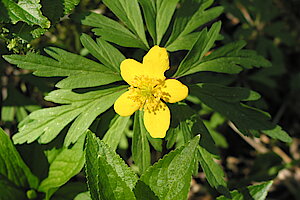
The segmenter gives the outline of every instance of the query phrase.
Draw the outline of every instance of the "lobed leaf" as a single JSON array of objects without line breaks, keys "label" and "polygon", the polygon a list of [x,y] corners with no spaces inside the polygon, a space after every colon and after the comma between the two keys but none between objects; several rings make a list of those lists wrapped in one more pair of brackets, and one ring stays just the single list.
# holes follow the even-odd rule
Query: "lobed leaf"
[{"label": "lobed leaf", "polygon": [[[208,9],[207,8],[213,4],[213,0],[207,0],[203,1],[199,0],[184,0],[181,4],[175,14],[175,18],[172,32],[170,37],[166,45],[167,49],[171,49],[172,45],[172,51],[182,50],[186,49],[180,46],[178,40],[186,40],[186,36],[204,24],[218,17],[223,11],[223,7],[215,7]],[[193,40],[194,42],[197,40]]]},{"label": "lobed leaf", "polygon": [[220,30],[221,26],[221,22],[217,22],[212,25],[212,26],[208,32],[207,33],[207,29],[202,30],[199,34],[197,41],[195,43],[192,48],[180,64],[174,76],[178,76],[186,74],[188,71],[199,64],[204,56],[214,44],[216,40]]},{"label": "lobed leaf", "polygon": [[123,86],[112,88],[89,92],[82,94],[75,93],[69,90],[63,89],[51,92],[45,99],[51,101],[68,105],[65,105],[49,108],[39,110],[32,113],[19,124],[19,132],[13,136],[14,143],[21,144],[26,142],[30,143],[38,139],[40,143],[48,143],[54,139],[61,131],[66,126],[75,119],[68,132],[65,139],[65,145],[68,146],[72,143],[76,142],[79,137],[86,131],[98,115],[102,113],[112,106],[114,102],[123,91]]},{"label": "lobed leaf", "polygon": [[122,61],[126,59],[124,55],[114,47],[101,38],[97,38],[97,43],[89,36],[85,34],[83,34],[80,38],[82,45],[96,58],[106,66],[110,68],[112,70],[118,72],[120,72],[120,65]]},{"label": "lobed leaf", "polygon": [[180,50],[191,50],[191,49],[198,38],[199,34],[198,32],[193,32],[195,33],[191,33],[176,39],[176,40],[166,47],[166,49],[170,52],[172,52]]},{"label": "lobed leaf", "polygon": [[[261,56],[257,55],[256,51],[246,50],[241,49],[247,44],[243,41],[239,41],[237,42],[233,42],[213,51],[207,56],[203,57],[203,55],[197,56],[197,53],[192,55],[197,57],[190,57],[190,59],[186,58],[187,60],[185,65],[183,60],[181,64],[184,66],[180,69],[187,69],[183,72],[177,72],[176,74],[183,76],[191,74],[198,72],[209,71],[222,73],[235,74],[240,72],[244,68],[242,67],[249,69],[255,67],[267,67],[272,66],[270,62]],[[205,40],[205,31],[198,39],[197,43]],[[193,49],[192,50],[188,53],[192,53]],[[195,49],[197,47],[195,43]],[[191,65],[190,67],[187,65]]]},{"label": "lobed leaf", "polygon": [[[275,126],[270,121],[270,117],[265,113],[259,110],[245,105],[240,103],[238,99],[242,100],[247,99],[247,89],[233,88],[223,86],[219,86],[215,84],[210,84],[202,83],[195,86],[190,87],[191,95],[195,96],[201,100],[201,102],[205,104],[209,107],[220,113],[235,124],[240,131],[245,134],[249,134],[249,130],[272,130]],[[241,94],[235,93],[244,90]],[[248,90],[248,95],[251,95],[250,90]]]},{"label": "lobed leaf", "polygon": [[126,47],[134,47],[138,48],[147,49],[147,48],[143,42],[129,30],[119,23],[109,18],[99,14],[93,13],[89,13],[81,19],[81,24],[90,26],[95,27],[97,27],[91,30],[98,36],[101,36],[101,38],[107,41],[112,42],[118,45]]},{"label": "lobed leaf", "polygon": [[127,27],[132,30],[136,34],[146,47],[147,49],[149,48],[145,33],[143,22],[143,20],[138,2],[138,0],[129,0],[131,1],[125,0],[113,0],[115,1],[107,0],[103,0],[103,2],[120,20],[124,22]]},{"label": "lobed leaf", "polygon": [[[184,1],[180,1],[179,4],[180,5],[177,9],[174,15],[174,23],[173,25],[171,34],[166,44],[167,48],[174,42],[181,38],[178,37],[185,28],[187,24],[198,9],[201,9],[199,8],[205,5],[204,1],[200,0],[182,0]],[[213,0],[209,0],[210,4],[212,1]]]},{"label": "lobed leaf", "polygon": [[242,66],[249,69],[255,67],[270,67],[271,63],[263,57],[258,55],[255,51],[249,50],[242,50],[242,48],[246,45],[246,41],[236,41],[238,42],[233,42],[226,45],[212,52],[211,54],[204,58],[204,62],[207,61],[216,60],[221,59],[225,57],[226,58],[225,62],[229,64],[234,63],[234,64]]},{"label": "lobed leaf", "polygon": [[202,61],[194,66],[188,71],[184,75],[195,73],[201,71],[209,71],[225,73],[232,74],[239,73],[243,69],[242,67],[249,69],[255,67],[268,67],[272,64],[261,56],[257,55],[256,51],[246,50],[241,49],[247,44],[243,41],[236,42],[230,43],[214,51],[210,54],[208,56],[204,57]]},{"label": "lobed leaf", "polygon": [[19,67],[24,69],[33,70],[35,75],[38,76],[48,77],[59,76],[63,77],[68,76],[66,78],[56,84],[57,87],[62,88],[69,88],[67,89],[90,87],[108,84],[117,81],[122,80],[120,76],[117,72],[113,72],[105,66],[83,57],[57,48],[51,48],[46,49],[47,53],[55,59],[31,53],[26,54],[28,55],[9,55],[3,56],[9,63],[15,64]]}]

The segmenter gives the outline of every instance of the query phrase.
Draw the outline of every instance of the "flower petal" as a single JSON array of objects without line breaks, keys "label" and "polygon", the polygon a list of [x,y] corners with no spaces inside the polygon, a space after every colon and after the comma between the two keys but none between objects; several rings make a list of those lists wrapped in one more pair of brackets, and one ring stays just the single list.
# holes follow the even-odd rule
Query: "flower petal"
[{"label": "flower petal", "polygon": [[145,111],[144,112],[144,124],[146,129],[153,138],[164,138],[168,129],[169,129],[170,123],[170,111],[168,107],[165,104],[161,102],[161,104],[163,104],[163,109],[159,109],[161,110],[154,112],[156,113]]},{"label": "flower petal", "polygon": [[132,92],[128,91],[124,93],[115,101],[114,106],[114,108],[115,112],[119,114],[121,116],[129,116],[133,114],[133,113],[139,109],[139,104],[133,101],[132,99],[128,98],[131,93]]},{"label": "flower petal", "polygon": [[165,86],[162,90],[163,92],[168,93],[169,96],[167,98],[163,98],[166,102],[173,103],[178,102],[184,99],[188,96],[188,88],[187,86],[183,84],[179,81],[175,79],[167,79],[164,86]]},{"label": "flower petal", "polygon": [[158,46],[155,46],[151,48],[148,53],[144,56],[143,61],[144,68],[148,76],[152,77],[150,78],[155,78],[163,80],[165,79],[164,72],[169,69],[169,59],[168,54],[166,48],[162,48]]},{"label": "flower petal", "polygon": [[143,75],[144,73],[144,68],[143,64],[133,59],[126,59],[121,63],[120,67],[121,73],[122,78],[130,85],[133,85],[134,79],[137,76]]}]

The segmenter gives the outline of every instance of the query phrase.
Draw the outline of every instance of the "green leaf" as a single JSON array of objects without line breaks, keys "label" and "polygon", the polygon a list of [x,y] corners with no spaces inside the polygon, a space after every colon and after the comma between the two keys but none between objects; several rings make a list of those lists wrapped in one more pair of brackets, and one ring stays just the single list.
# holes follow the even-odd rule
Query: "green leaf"
[{"label": "green leaf", "polygon": [[79,4],[80,0],[43,0],[42,2],[41,0],[42,7],[42,11],[45,16],[54,24],[55,24],[60,21],[61,18],[65,15],[69,14],[75,7],[75,6]]},{"label": "green leaf", "polygon": [[134,120],[132,144],[132,157],[135,164],[139,167],[139,171],[142,175],[145,171],[151,164],[151,159],[150,148],[149,143],[147,137],[147,131],[144,125],[143,118],[143,112],[139,111],[138,110],[135,114]]},{"label": "green leaf", "polygon": [[3,101],[3,105],[1,115],[1,119],[4,121],[9,121],[11,122],[16,118],[19,123],[23,118],[27,116],[27,111],[31,112],[30,111],[29,107],[40,107],[34,104],[36,103],[31,99],[20,92],[15,88],[13,86],[9,86],[7,92],[7,98]]},{"label": "green leaf", "polygon": [[86,131],[98,115],[99,115],[104,112],[111,107],[116,100],[124,91],[119,89],[117,90],[113,89],[114,92],[102,97],[102,98],[95,99],[89,106],[89,107],[84,108],[87,109],[79,115],[74,122],[70,128],[66,136],[65,141],[65,145],[68,146],[72,143],[76,142],[79,137]]},{"label": "green leaf", "polygon": [[[203,2],[205,2],[206,1],[200,0],[182,0],[179,5],[180,5],[177,9],[174,16],[174,22],[171,35],[170,36],[166,44],[167,48],[174,42],[176,42],[179,38],[179,36],[181,33],[185,28],[185,27],[197,10],[204,6],[204,4],[208,4]],[[213,0],[208,0],[207,2],[209,2],[211,4]],[[199,21],[201,18],[197,20]],[[209,4],[207,7],[210,6]]]},{"label": "green leaf", "polygon": [[[38,184],[38,179],[32,174],[30,170],[24,162],[16,149],[9,138],[4,131],[0,128],[0,177],[1,175],[5,177],[6,177],[7,181],[8,181],[12,182],[15,186],[23,188],[37,188]],[[2,179],[1,177],[0,180]]]},{"label": "green leaf", "polygon": [[83,34],[80,38],[81,42],[86,49],[95,57],[106,66],[108,67],[112,70],[118,72],[120,71],[120,65],[122,61],[126,59],[124,55],[114,47],[101,38],[97,38],[97,43],[95,43],[93,39],[89,36],[85,34]]},{"label": "green leaf", "polygon": [[[8,180],[4,176],[0,174],[0,199],[3,200],[9,200],[16,199],[20,200],[22,199],[26,199],[25,194],[25,192],[21,189],[19,188],[14,184]],[[0,162],[1,164],[1,160]],[[1,169],[1,165],[0,167]]]},{"label": "green leaf", "polygon": [[235,200],[242,200],[246,199],[261,200],[265,200],[268,192],[273,182],[272,181],[268,181],[261,184],[250,186],[230,192],[232,198],[227,198],[223,196],[218,197],[217,200],[230,200],[228,199]]},{"label": "green leaf", "polygon": [[16,117],[18,122],[22,121],[22,120],[29,115],[27,113],[25,107],[16,107]]},{"label": "green leaf", "polygon": [[45,51],[55,59],[53,59],[40,55],[29,53],[25,56],[21,55],[9,55],[3,56],[7,61],[13,64],[17,64],[21,68],[31,70],[33,70],[36,76],[50,77],[57,76],[69,76],[56,84],[56,86],[60,88],[69,88],[67,89],[90,87],[108,84],[117,81],[122,80],[119,74],[100,64],[88,59],[78,55],[56,48],[49,48]]},{"label": "green leaf", "polygon": [[155,45],[156,43],[156,6],[155,1],[143,0],[138,0],[143,10],[144,17],[145,19],[146,25],[151,36],[154,41]]},{"label": "green leaf", "polygon": [[64,14],[67,14],[71,12],[75,7],[77,5],[80,3],[80,0],[63,0],[64,10]]},{"label": "green leaf", "polygon": [[177,4],[180,1],[178,0],[157,0],[156,3],[156,9],[157,13],[156,20],[156,30],[157,36],[156,41],[157,45],[159,45],[165,33],[169,26],[171,20],[176,8]]},{"label": "green leaf", "polygon": [[146,135],[148,140],[153,148],[157,151],[162,152],[162,141],[163,143],[162,139],[158,138],[152,138],[149,133],[150,132],[146,131]]},{"label": "green leaf", "polygon": [[86,192],[84,192],[77,195],[74,199],[75,200],[92,200],[91,197],[90,192],[88,191]]},{"label": "green leaf", "polygon": [[[199,133],[201,137],[197,151],[197,160],[200,164],[202,168],[205,173],[207,179],[211,186],[215,188],[219,191],[223,193],[227,193],[226,184],[224,177],[224,173],[222,169],[213,159],[219,159],[218,150],[211,135],[210,134],[204,124],[201,120],[199,115],[192,110],[189,106],[183,104],[181,105],[174,105],[170,107],[175,119],[173,119],[173,127],[174,125],[174,121],[178,121],[179,134],[183,135],[185,141],[189,140],[193,137]],[[199,167],[196,164],[193,169],[193,170],[197,172]]]},{"label": "green leaf", "polygon": [[204,83],[202,84],[197,84],[197,85],[206,89],[210,91],[211,92],[211,96],[213,96],[218,99],[227,102],[236,102],[245,101],[256,100],[260,98],[260,95],[257,93],[247,88],[237,87],[229,87],[221,85],[215,84]]},{"label": "green leaf", "polygon": [[124,133],[125,128],[126,128],[129,121],[130,117],[123,117],[119,115],[116,115],[114,119],[112,120],[111,125],[107,132],[105,134],[103,138],[103,141],[111,147],[111,149],[116,150]]},{"label": "green leaf", "polygon": [[[5,8],[1,8],[1,16],[2,12],[6,13],[8,18],[9,18],[12,23],[15,24],[20,21],[27,23],[27,24],[32,26],[34,25],[38,25],[43,28],[49,28],[50,26],[50,22],[46,17],[42,15],[42,13],[40,9],[41,5],[39,4],[40,0],[19,0],[17,4],[14,0],[2,0],[1,2]],[[2,22],[2,17],[0,19]]]},{"label": "green leaf", "polygon": [[215,40],[216,40],[218,35],[221,28],[221,22],[217,22],[212,25],[212,26],[208,32],[207,31],[206,29],[202,30],[199,34],[199,36],[196,42],[188,53],[186,57],[184,59],[180,64],[177,71],[174,76],[178,76],[186,74],[187,72],[199,64],[204,56],[214,44]]},{"label": "green leaf", "polygon": [[[195,155],[199,141],[200,137],[197,136],[187,144],[180,148],[168,154],[162,159],[152,166],[141,176],[140,181],[151,189],[157,197],[161,200],[171,200],[186,199],[190,187],[190,183],[193,169],[195,161]],[[138,182],[137,185],[142,184]]]},{"label": "green leaf", "polygon": [[220,148],[226,149],[228,148],[228,144],[225,137],[222,133],[218,132],[218,127],[222,125],[226,122],[226,120],[223,116],[216,112],[214,112],[211,117],[209,121],[204,120],[203,122],[207,128],[212,137],[215,142],[217,147],[222,147]]},{"label": "green leaf", "polygon": [[197,97],[205,104],[209,107],[216,111],[220,113],[235,124],[240,131],[245,134],[249,134],[249,130],[271,130],[275,127],[270,121],[270,117],[265,113],[261,111],[245,105],[240,103],[239,100],[241,101],[248,98],[249,95],[251,95],[250,90],[238,88],[233,88],[222,86],[215,84],[199,84],[195,86],[190,87],[191,95]]},{"label": "green leaf", "polygon": [[219,58],[214,60],[210,60],[205,62],[200,63],[197,65],[196,65],[191,69],[185,72],[182,76],[188,75],[191,74],[198,72],[208,71],[222,73],[232,74],[236,74],[242,71],[242,68],[234,63],[235,60],[233,58],[232,60],[225,57],[221,58]]},{"label": "green leaf", "polygon": [[86,153],[86,171],[88,183],[89,188],[92,199],[97,200],[132,200],[136,199],[132,190],[136,183],[138,178],[134,173],[114,151],[108,146],[94,135],[94,134],[90,132],[87,134]]},{"label": "green leaf", "polygon": [[159,199],[150,188],[150,187],[143,182],[139,180],[137,183],[135,189],[134,187],[134,192],[137,200],[146,200],[144,199],[151,200],[159,200]]},{"label": "green leaf", "polygon": [[178,105],[175,104],[170,106],[171,112],[172,110],[172,115],[174,116],[172,120],[172,125],[173,127],[177,127],[183,136],[184,137],[184,141],[186,142],[190,140],[195,136],[199,134],[200,134],[201,138],[199,144],[208,151],[216,158],[219,158],[218,151],[210,134],[200,118],[199,114],[198,114],[187,105],[186,104],[182,104]]},{"label": "green leaf", "polygon": [[[207,6],[201,6],[198,10],[189,21],[180,35],[185,35],[195,30],[202,25],[218,17],[223,11],[223,7],[219,6],[220,7],[216,7],[206,10],[203,9]],[[202,4],[205,5],[205,4],[206,3]]]},{"label": "green leaf", "polygon": [[175,15],[175,20],[172,32],[170,37],[166,45],[169,50],[169,46],[173,46],[173,51],[183,50],[181,47],[174,44],[173,43],[179,44],[177,40],[182,40],[185,36],[189,34],[204,24],[218,17],[223,11],[223,7],[215,7],[210,9],[206,9],[213,4],[213,0],[207,0],[203,1],[197,0],[185,0],[181,5]]},{"label": "green leaf", "polygon": [[124,22],[127,27],[133,31],[137,35],[147,48],[149,48],[145,33],[143,22],[143,20],[138,2],[137,0],[129,0],[131,1],[125,0],[113,0],[115,1],[107,0],[103,0],[103,2],[120,20]]},{"label": "green leaf", "polygon": [[47,178],[42,181],[38,189],[42,192],[45,192],[47,197],[49,198],[59,187],[63,185],[68,181],[74,176],[80,172],[83,167],[85,162],[83,149],[85,138],[85,134],[81,136],[81,137],[74,145],[72,148],[68,149],[67,147],[63,147],[62,151],[60,152],[50,164],[49,173]]},{"label": "green leaf", "polygon": [[87,189],[87,186],[85,182],[73,181],[69,181],[69,182],[58,189],[54,194],[51,199],[56,200],[60,200],[73,199],[77,197],[79,193],[81,194],[86,193]]},{"label": "green leaf", "polygon": [[198,38],[199,34],[199,32],[194,32],[176,39],[176,40],[166,47],[166,49],[170,52],[172,52],[180,50],[191,50],[191,49]]},{"label": "green leaf", "polygon": [[198,160],[206,176],[206,178],[210,185],[215,188],[220,192],[224,194],[227,194],[228,192],[227,185],[224,179],[225,175],[223,170],[222,170],[221,166],[217,164],[214,160],[214,156],[210,153],[204,148],[202,146],[198,146]]},{"label": "green leaf", "polygon": [[[24,22],[18,22],[18,23],[14,25],[8,24],[5,26],[10,29],[9,30],[10,34],[12,34],[14,38],[11,42],[16,42],[17,39],[19,42],[24,43],[21,41],[24,40],[29,43],[32,40],[38,37],[39,37],[45,33],[47,29],[34,25],[34,26],[29,25]],[[2,14],[1,11],[1,7],[0,9],[0,13]],[[14,47],[18,48],[17,46]],[[19,49],[22,51],[24,50]],[[26,46],[25,50],[27,48]],[[14,44],[17,45],[19,44]],[[25,47],[20,47],[23,48]],[[20,40],[18,39],[22,39]]]},{"label": "green leaf", "polygon": [[16,110],[17,109],[13,106],[3,106],[1,112],[1,120],[3,120],[3,122],[12,122],[14,119],[15,114]]},{"label": "green leaf", "polygon": [[278,139],[282,141],[287,143],[291,143],[292,142],[292,138],[283,130],[282,129],[281,127],[277,125],[274,129],[270,130],[263,130],[262,132],[271,137],[275,139]]},{"label": "green leaf", "polygon": [[106,89],[79,94],[65,89],[57,90],[50,93],[45,98],[46,100],[68,105],[65,105],[49,108],[39,110],[32,113],[19,124],[19,132],[14,135],[13,139],[15,143],[21,144],[26,142],[30,143],[38,139],[40,143],[48,143],[54,139],[61,131],[66,126],[75,119],[76,119],[68,131],[65,141],[65,145],[67,146],[77,141],[77,140],[88,128],[92,123],[96,117],[112,106],[114,102],[123,91],[123,86]]},{"label": "green leaf", "polygon": [[241,50],[246,44],[245,40],[236,42],[230,43],[214,51],[210,54],[208,56],[204,57],[202,61],[183,74],[186,75],[202,71],[210,71],[224,73],[233,74],[238,73],[244,68],[250,69],[254,67],[270,67],[271,63],[267,60],[261,56],[257,55],[256,51],[246,50]]},{"label": "green leaf", "polygon": [[107,41],[112,42],[118,45],[126,47],[133,47],[145,49],[148,49],[142,41],[130,31],[119,23],[109,18],[99,14],[93,13],[89,13],[89,14],[83,17],[82,16],[81,23],[84,25],[95,27],[97,27],[91,30],[98,36],[101,36],[101,38]]}]

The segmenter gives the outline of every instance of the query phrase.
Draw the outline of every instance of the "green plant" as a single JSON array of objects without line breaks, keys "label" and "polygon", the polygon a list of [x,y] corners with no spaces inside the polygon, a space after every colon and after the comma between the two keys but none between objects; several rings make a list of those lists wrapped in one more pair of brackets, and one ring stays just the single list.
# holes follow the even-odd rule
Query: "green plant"
[{"label": "green plant", "polygon": [[[56,90],[49,92],[44,99],[53,103],[51,107],[43,108],[33,111],[18,124],[18,132],[12,136],[15,145],[20,144],[29,148],[36,147],[35,155],[44,160],[39,164],[49,171],[46,174],[32,167],[32,174],[2,130],[0,136],[18,158],[18,162],[11,161],[5,153],[0,161],[0,166],[10,166],[14,169],[20,169],[25,182],[19,185],[17,180],[4,170],[0,172],[10,184],[7,188],[18,192],[7,192],[14,198],[39,198],[52,199],[61,198],[69,192],[68,188],[75,188],[68,198],[84,199],[187,199],[191,178],[201,167],[210,186],[225,196],[218,199],[249,197],[256,199],[264,199],[272,182],[268,182],[235,191],[229,192],[224,172],[218,161],[220,157],[216,144],[220,144],[220,138],[210,132],[212,128],[202,116],[203,112],[208,108],[232,123],[241,134],[250,137],[259,137],[261,133],[289,144],[292,140],[279,125],[273,124],[268,113],[250,106],[249,102],[256,101],[261,97],[258,93],[247,88],[230,86],[226,84],[231,77],[247,69],[270,67],[270,62],[252,50],[244,49],[246,42],[242,41],[233,42],[220,46],[218,42],[224,37],[220,34],[221,22],[215,19],[223,12],[223,8],[219,6],[212,7],[214,0],[161,0],[157,1],[143,0],[102,0],[120,21],[100,14],[92,13],[75,13],[72,18],[91,28],[95,35],[81,34],[80,39],[85,51],[94,57],[86,57],[55,47],[46,47],[45,52],[48,56],[28,51],[25,55],[3,55],[4,59],[22,69],[32,71],[35,76],[46,77],[58,77],[59,81],[55,84]],[[133,57],[138,60],[155,44],[168,50],[171,63],[170,68],[165,74],[166,78],[173,77],[189,87],[189,97],[181,102],[167,105],[171,112],[171,121],[165,139],[151,137],[144,124],[143,110],[135,112],[133,118],[116,114],[111,107],[122,93],[129,87],[123,80],[124,76],[120,70],[120,65],[126,58]],[[128,141],[132,141],[131,153],[134,164],[129,168],[115,151],[120,146]],[[88,190],[78,181],[80,187],[65,185],[70,179],[82,170],[84,163]],[[137,49],[135,54],[128,55],[132,48]],[[33,23],[22,19],[26,23]],[[76,1],[70,8],[76,5]]]}]

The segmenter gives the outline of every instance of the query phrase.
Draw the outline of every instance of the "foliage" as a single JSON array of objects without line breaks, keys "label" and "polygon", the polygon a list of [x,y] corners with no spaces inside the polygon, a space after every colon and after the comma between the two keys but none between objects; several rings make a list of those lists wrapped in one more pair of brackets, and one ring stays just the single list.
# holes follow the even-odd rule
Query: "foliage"
[{"label": "foliage", "polygon": [[[205,176],[205,187],[210,188],[212,196],[222,199],[265,199],[275,177],[280,170],[294,167],[298,162],[291,159],[287,161],[277,155],[276,144],[289,145],[294,141],[282,127],[274,121],[261,103],[267,99],[263,90],[256,84],[261,84],[274,89],[277,85],[271,76],[280,76],[284,71],[283,53],[275,42],[279,39],[290,46],[288,32],[280,31],[274,32],[276,27],[283,28],[281,23],[273,23],[280,16],[278,12],[264,13],[265,8],[271,7],[270,1],[235,0],[233,4],[228,0],[221,1],[221,6],[212,0],[105,0],[86,12],[84,5],[92,5],[82,0],[38,0],[24,1],[0,0],[0,40],[7,49],[3,57],[6,68],[1,69],[8,78],[2,89],[8,91],[1,109],[1,124],[12,138],[12,142],[4,131],[0,128],[0,191],[0,199],[128,199],[175,200],[188,198],[191,180],[199,173]],[[171,124],[165,139],[151,138],[144,125],[143,110],[137,111],[133,117],[122,117],[115,113],[111,107],[119,96],[127,91],[128,85],[123,81],[120,65],[127,58],[138,60],[154,45],[167,48],[170,59],[170,67],[165,77],[177,79],[189,87],[189,95],[184,101],[168,106],[171,111]],[[258,138],[266,138],[272,141],[270,150],[263,150],[253,165],[260,172],[251,174],[250,178],[237,183],[232,182],[225,163],[223,151],[243,145],[242,141],[231,143],[227,124],[246,141],[255,141],[261,144]],[[50,47],[41,40],[43,33],[55,35],[64,22],[66,27],[74,28],[76,37],[73,46],[54,44],[59,47]],[[228,21],[222,22],[224,8],[227,16],[233,16],[245,25],[238,26],[232,37],[222,31]],[[268,160],[264,169],[259,161],[264,157]],[[241,83],[249,81],[251,88]],[[254,181],[264,182],[256,185],[251,185]],[[60,21],[64,18],[70,18],[68,22]],[[257,38],[252,38],[253,33],[257,33]],[[220,131],[220,126],[227,127]],[[265,178],[261,175],[266,171]]]}]

